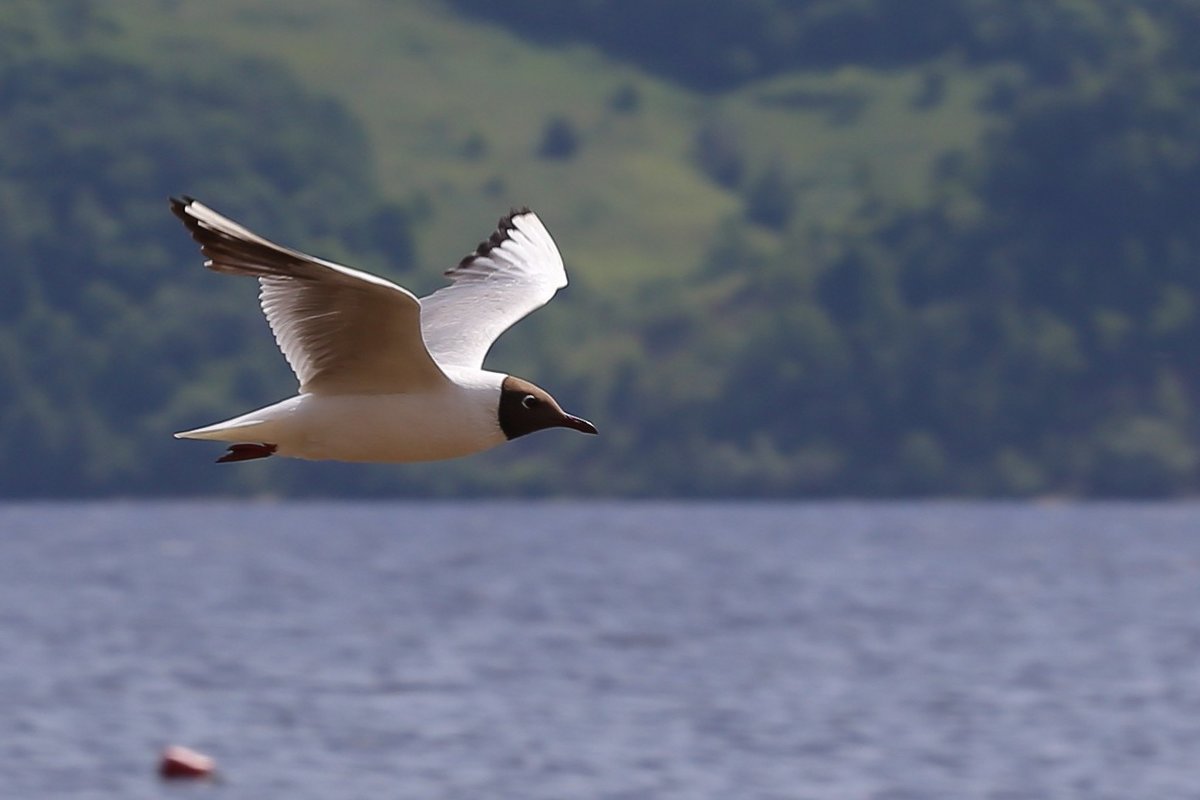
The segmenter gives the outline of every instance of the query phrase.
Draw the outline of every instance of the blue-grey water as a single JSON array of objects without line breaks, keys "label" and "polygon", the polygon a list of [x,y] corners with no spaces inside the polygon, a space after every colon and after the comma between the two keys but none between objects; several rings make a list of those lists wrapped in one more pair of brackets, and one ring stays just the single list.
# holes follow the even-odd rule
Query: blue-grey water
[{"label": "blue-grey water", "polygon": [[[1200,798],[1200,505],[726,505],[513,503],[444,504],[140,503],[0,506],[0,798],[370,799],[677,798],[684,800]],[[216,757],[225,780],[205,785],[167,785],[154,776],[158,752],[167,743],[185,744]]]}]

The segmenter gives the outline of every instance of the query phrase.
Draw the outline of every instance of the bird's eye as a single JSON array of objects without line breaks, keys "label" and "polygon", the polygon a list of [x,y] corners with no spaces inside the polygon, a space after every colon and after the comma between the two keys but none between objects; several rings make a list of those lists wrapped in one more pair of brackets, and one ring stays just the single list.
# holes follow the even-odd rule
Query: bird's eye
[{"label": "bird's eye", "polygon": [[539,400],[533,395],[529,394],[524,396],[521,402],[524,408],[528,409],[532,409],[539,404]]}]

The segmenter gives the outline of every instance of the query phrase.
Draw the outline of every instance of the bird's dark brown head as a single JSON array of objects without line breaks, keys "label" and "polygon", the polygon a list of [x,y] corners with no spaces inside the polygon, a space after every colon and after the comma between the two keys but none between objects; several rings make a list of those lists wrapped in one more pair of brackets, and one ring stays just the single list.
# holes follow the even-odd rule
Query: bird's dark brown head
[{"label": "bird's dark brown head", "polygon": [[509,440],[540,430],[553,427],[563,427],[590,434],[597,434],[597,429],[590,422],[566,413],[550,395],[539,387],[522,379],[509,376],[503,380],[498,411],[499,425]]}]

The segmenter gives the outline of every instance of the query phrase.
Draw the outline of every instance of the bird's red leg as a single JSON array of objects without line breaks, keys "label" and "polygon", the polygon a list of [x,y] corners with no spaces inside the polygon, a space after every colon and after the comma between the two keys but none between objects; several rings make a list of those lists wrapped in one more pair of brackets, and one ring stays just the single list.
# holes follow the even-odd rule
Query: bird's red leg
[{"label": "bird's red leg", "polygon": [[263,458],[273,455],[277,449],[277,445],[268,443],[241,443],[231,445],[227,453],[217,459],[217,463],[233,462]]}]

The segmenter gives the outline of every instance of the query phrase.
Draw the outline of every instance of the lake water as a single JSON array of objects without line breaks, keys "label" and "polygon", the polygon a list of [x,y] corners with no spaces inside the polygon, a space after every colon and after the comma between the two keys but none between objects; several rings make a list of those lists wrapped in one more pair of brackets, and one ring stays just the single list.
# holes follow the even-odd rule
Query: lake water
[{"label": "lake water", "polygon": [[[677,798],[681,800],[1200,798],[1200,506],[514,503],[444,504],[143,503],[0,506],[0,798],[371,799]],[[190,746],[216,757],[225,779],[218,784],[166,785],[154,776],[158,752],[168,742]]]}]

